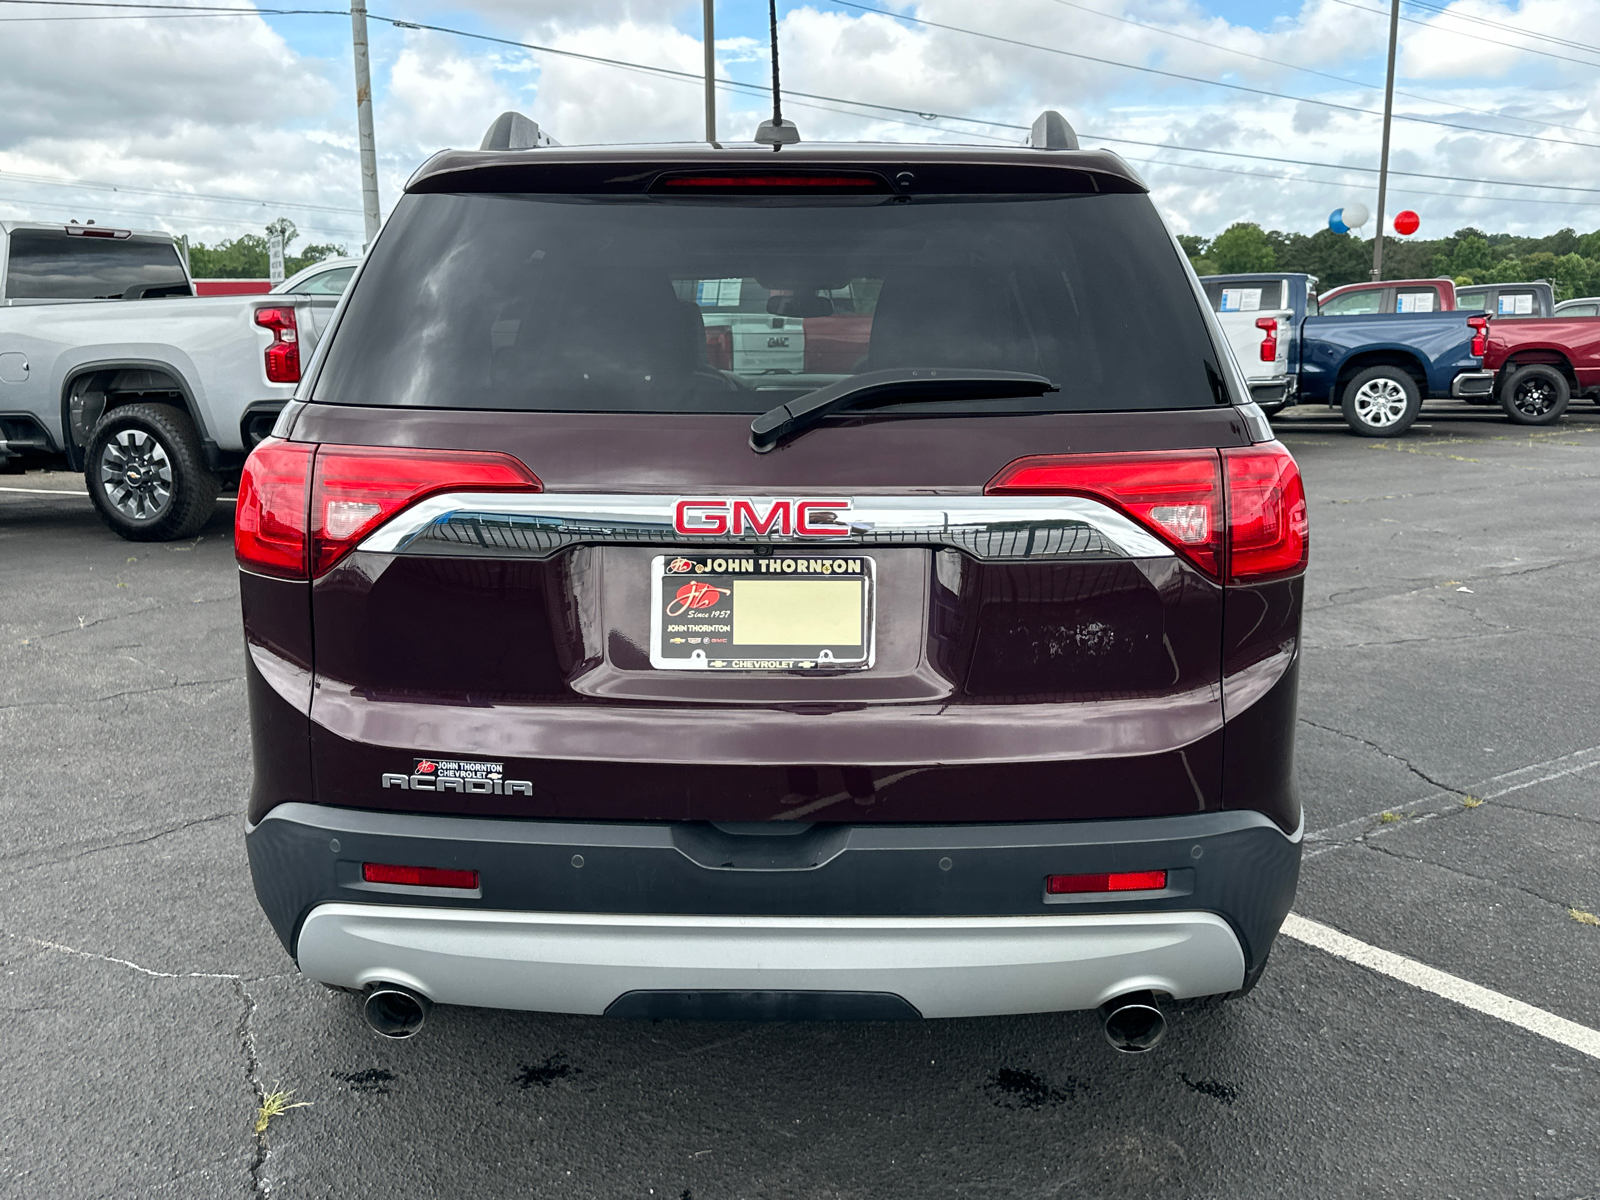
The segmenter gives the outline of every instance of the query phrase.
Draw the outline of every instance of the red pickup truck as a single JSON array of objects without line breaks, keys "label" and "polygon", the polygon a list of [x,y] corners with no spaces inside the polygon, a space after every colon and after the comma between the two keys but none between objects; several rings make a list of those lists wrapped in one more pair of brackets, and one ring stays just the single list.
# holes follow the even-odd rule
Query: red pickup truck
[{"label": "red pickup truck", "polygon": [[1536,425],[1551,424],[1561,417],[1573,395],[1600,400],[1600,317],[1530,318],[1511,322],[1491,321],[1480,372],[1470,378],[1492,380],[1491,390],[1484,394],[1496,398],[1514,423]]}]

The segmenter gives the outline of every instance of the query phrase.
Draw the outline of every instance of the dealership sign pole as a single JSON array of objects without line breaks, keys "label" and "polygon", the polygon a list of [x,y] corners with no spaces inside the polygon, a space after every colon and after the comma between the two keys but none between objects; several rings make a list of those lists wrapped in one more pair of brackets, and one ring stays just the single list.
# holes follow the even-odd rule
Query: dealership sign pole
[{"label": "dealership sign pole", "polygon": [[1381,279],[1386,195],[1389,162],[1391,126],[1400,4],[1400,0],[1392,0],[1388,50],[1388,65],[1383,122],[1378,200],[1377,205],[1373,263],[1371,276],[1374,281]]},{"label": "dealership sign pole", "polygon": [[365,0],[351,0],[351,9],[361,177],[365,240],[364,248],[374,241],[380,229],[380,213],[376,170]]}]

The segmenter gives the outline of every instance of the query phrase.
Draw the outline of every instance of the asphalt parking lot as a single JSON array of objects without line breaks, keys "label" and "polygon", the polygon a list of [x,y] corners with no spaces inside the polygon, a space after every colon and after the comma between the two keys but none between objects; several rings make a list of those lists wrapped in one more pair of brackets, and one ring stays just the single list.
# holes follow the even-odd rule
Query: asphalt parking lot
[{"label": "asphalt parking lot", "polygon": [[[414,1042],[384,1043],[360,1023],[353,1001],[298,977],[256,906],[245,864],[241,819],[250,766],[229,504],[192,543],[131,545],[107,533],[70,475],[0,476],[0,912],[1,1077],[0,1195],[80,1197],[533,1196],[720,1200],[744,1197],[1600,1197],[1600,1059],[1285,936],[1258,990],[1236,1003],[1177,1007],[1166,1042],[1142,1058],[1114,1055],[1091,1014],[878,1025],[658,1024],[441,1008]],[[1298,758],[1309,840],[1296,913],[1596,1031],[1600,1024],[1600,848],[1600,732],[1595,624],[1600,617],[1600,407],[1580,402],[1559,427],[1531,432],[1467,407],[1432,408],[1403,440],[1364,442],[1326,414],[1290,410],[1277,427],[1305,470],[1313,517]],[[261,1095],[280,1088],[306,1103],[251,1134]]]}]

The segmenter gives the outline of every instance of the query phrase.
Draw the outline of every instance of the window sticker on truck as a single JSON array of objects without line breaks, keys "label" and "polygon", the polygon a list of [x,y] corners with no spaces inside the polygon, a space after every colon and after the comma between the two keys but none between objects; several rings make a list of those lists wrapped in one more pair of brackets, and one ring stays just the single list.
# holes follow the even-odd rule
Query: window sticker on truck
[{"label": "window sticker on truck", "polygon": [[1262,288],[1223,288],[1220,312],[1258,311],[1261,307]]}]

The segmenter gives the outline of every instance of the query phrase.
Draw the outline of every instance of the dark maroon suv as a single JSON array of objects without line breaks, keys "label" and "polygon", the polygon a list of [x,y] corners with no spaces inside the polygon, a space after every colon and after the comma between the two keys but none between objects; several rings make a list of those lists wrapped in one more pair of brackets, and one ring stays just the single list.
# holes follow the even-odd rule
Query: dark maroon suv
[{"label": "dark maroon suv", "polygon": [[397,1037],[416,1031],[432,1003],[644,1017],[900,1018],[1103,1009],[1114,1043],[1139,1050],[1161,1036],[1160,1000],[1244,992],[1256,982],[1296,888],[1302,827],[1292,768],[1307,512],[1296,463],[1271,437],[1185,260],[1135,172],[1110,152],[889,145],[694,146],[444,151],[417,171],[345,298],[293,404],[245,467],[236,525],[255,761],[247,840],[257,896],[302,973],[362,994],[373,1027]]}]

